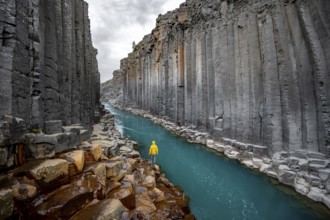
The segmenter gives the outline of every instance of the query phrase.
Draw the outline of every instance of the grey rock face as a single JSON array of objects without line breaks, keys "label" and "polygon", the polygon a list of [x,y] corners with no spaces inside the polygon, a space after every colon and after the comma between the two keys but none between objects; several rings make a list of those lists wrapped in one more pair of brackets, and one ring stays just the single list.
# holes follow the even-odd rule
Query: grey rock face
[{"label": "grey rock face", "polygon": [[93,121],[94,110],[99,108],[99,75],[96,58],[97,52],[94,48],[91,41],[90,26],[88,15],[88,5],[82,0],[68,0],[54,1],[48,0],[40,1],[36,0],[20,1],[11,0],[7,1],[1,0],[0,37],[2,43],[0,47],[0,72],[1,80],[0,103],[0,116],[6,114],[23,119],[29,128],[43,128],[45,121],[56,120],[61,120],[64,125],[79,123],[89,127]]},{"label": "grey rock face", "polygon": [[45,129],[43,130],[45,130],[45,134],[52,134],[61,133],[63,132],[62,125],[62,121],[60,120],[53,120],[51,121],[45,121],[44,124]]},{"label": "grey rock face", "polygon": [[105,102],[110,102],[114,104],[123,104],[123,96],[122,87],[123,81],[122,72],[119,70],[117,70],[113,72],[113,78],[110,80],[101,84],[101,93],[102,95],[100,101]]},{"label": "grey rock face", "polygon": [[249,144],[267,146],[269,156],[278,151],[295,151],[301,149],[330,155],[330,40],[330,5],[328,0],[308,1],[303,0],[295,1],[269,0],[262,1],[252,0],[236,0],[232,1],[210,0],[202,1],[190,0],[182,4],[180,8],[158,17],[156,27],[137,45],[137,49],[122,60],[120,70],[123,76],[123,94],[124,106],[135,106],[162,118],[168,117],[172,121],[181,125],[194,126],[198,129],[208,131],[217,139],[226,138]]},{"label": "grey rock face", "polygon": [[[8,148],[14,144],[22,143],[21,136],[29,131],[36,133],[44,131],[48,134],[62,133],[62,126],[69,126],[73,124],[79,124],[88,130],[81,133],[79,138],[84,139],[83,135],[90,133],[91,126],[95,119],[99,118],[100,80],[96,58],[97,51],[92,45],[87,3],[82,0],[61,0],[57,1],[49,0],[27,0],[23,1],[11,0],[0,0],[0,118],[0,158],[10,158],[13,150]],[[68,141],[58,141],[54,151],[54,145],[30,146],[30,150],[37,151],[41,148],[48,152],[59,152],[58,145],[65,148],[64,142],[75,143],[79,142],[72,139],[74,135],[67,134]]]}]

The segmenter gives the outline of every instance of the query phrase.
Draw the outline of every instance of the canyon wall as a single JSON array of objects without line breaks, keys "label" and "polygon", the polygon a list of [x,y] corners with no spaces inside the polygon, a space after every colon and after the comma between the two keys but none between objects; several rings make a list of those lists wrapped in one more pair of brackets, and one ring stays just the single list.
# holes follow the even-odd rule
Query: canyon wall
[{"label": "canyon wall", "polygon": [[121,61],[121,70],[123,77],[123,94],[126,106],[134,105],[157,116],[166,118],[180,125],[192,126],[200,130],[209,132],[216,139],[227,138],[241,142],[262,145],[268,147],[268,154],[272,155],[279,150],[292,151],[301,149],[319,152],[330,155],[330,18],[330,2],[326,0],[208,0],[204,1],[188,0],[179,8],[158,17],[156,27],[140,42],[129,56]]},{"label": "canyon wall", "polygon": [[102,102],[113,103],[111,104],[121,105],[123,104],[123,100],[122,83],[123,78],[122,76],[122,72],[119,70],[115,70],[113,73],[113,78],[101,84],[101,88],[100,91],[101,95],[100,100]]},{"label": "canyon wall", "polygon": [[[5,165],[13,150],[14,144],[23,142],[22,137],[26,132],[52,134],[58,132],[63,132],[62,127],[74,124],[80,124],[82,128],[89,130],[98,113],[99,101],[100,80],[96,58],[97,50],[93,47],[91,37],[87,3],[81,0],[0,0],[0,118],[0,166]],[[39,142],[45,143],[44,139]]]}]

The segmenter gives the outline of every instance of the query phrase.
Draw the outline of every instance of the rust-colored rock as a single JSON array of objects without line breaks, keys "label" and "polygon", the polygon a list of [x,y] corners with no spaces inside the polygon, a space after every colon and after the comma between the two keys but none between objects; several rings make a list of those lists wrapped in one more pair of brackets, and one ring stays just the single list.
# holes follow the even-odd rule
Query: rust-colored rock
[{"label": "rust-colored rock", "polygon": [[111,193],[110,192],[109,198],[119,199],[126,208],[130,210],[134,209],[136,207],[135,194],[132,186],[131,185],[129,186],[121,186],[120,188],[116,189]]},{"label": "rust-colored rock", "polygon": [[147,215],[150,215],[156,211],[156,207],[149,196],[148,197],[148,193],[144,193],[136,195],[136,208],[139,212],[144,213]]},{"label": "rust-colored rock", "polygon": [[88,203],[93,200],[93,191],[89,188],[79,187],[74,184],[68,185],[63,186],[59,189],[41,197],[36,200],[34,204],[36,211],[36,215],[40,218],[54,218],[54,216],[62,217],[63,218],[67,218],[74,214],[78,210]]},{"label": "rust-colored rock", "polygon": [[119,200],[115,199],[105,199],[107,200],[98,201],[94,201],[93,204],[92,204],[85,208],[80,211],[70,218],[70,220],[83,220],[81,219],[88,220],[102,220],[109,219],[117,220],[121,219],[122,214],[124,210],[124,208],[122,204]]}]

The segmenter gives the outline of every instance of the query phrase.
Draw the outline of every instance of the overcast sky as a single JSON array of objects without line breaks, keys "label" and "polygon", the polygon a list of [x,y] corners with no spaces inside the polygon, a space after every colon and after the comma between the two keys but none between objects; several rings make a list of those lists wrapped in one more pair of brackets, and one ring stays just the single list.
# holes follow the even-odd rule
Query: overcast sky
[{"label": "overcast sky", "polygon": [[86,0],[89,5],[89,16],[91,20],[91,27],[93,44],[98,50],[98,64],[101,75],[101,82],[104,82],[112,78],[112,72],[118,68],[119,70],[120,60],[128,56],[126,55],[132,51],[132,43],[134,40],[137,44],[142,39],[144,35],[151,33],[151,31],[155,26],[157,18],[159,14],[164,14],[168,11],[179,7],[179,5],[185,0]]}]

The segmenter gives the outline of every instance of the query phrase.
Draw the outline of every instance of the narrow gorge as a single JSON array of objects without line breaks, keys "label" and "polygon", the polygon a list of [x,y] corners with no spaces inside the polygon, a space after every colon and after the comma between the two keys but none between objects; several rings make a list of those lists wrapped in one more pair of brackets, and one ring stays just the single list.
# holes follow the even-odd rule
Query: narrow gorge
[{"label": "narrow gorge", "polygon": [[97,55],[98,51],[93,47],[87,3],[82,0],[0,0],[0,219],[84,219],[88,220],[101,219],[195,219],[190,210],[187,197],[182,190],[175,186],[166,178],[157,165],[151,165],[148,161],[141,158],[139,152],[135,150],[137,143],[129,140],[116,130],[114,116],[106,112],[100,101],[100,74],[98,68]]},{"label": "narrow gorge", "polygon": [[290,1],[286,0],[269,1],[247,0],[224,1],[216,0],[200,1],[188,0],[176,10],[161,16],[157,19],[157,26],[136,47],[134,52],[121,61],[121,71],[124,78],[123,94],[125,99],[132,100],[137,107],[150,112],[161,117],[166,116],[172,121],[182,125],[195,125],[197,129],[210,132],[215,137],[224,137],[243,142],[267,146],[270,154],[282,150],[292,150],[305,149],[330,155],[330,106],[329,72],[330,58],[329,19],[330,4],[324,0],[307,1],[303,0]]},{"label": "narrow gorge", "polygon": [[250,167],[261,171],[285,184],[292,186],[299,192],[330,207],[330,167],[329,162],[330,146],[330,5],[328,0],[209,0],[203,1],[188,0],[177,9],[158,16],[155,28],[138,43],[128,57],[121,60],[120,69],[115,72],[113,83],[107,82],[102,85],[101,100],[126,109],[133,108],[143,110],[134,112],[151,118],[158,123],[168,126],[162,119],[172,122],[170,130],[187,139],[194,129],[206,134],[197,141],[240,161]]}]

